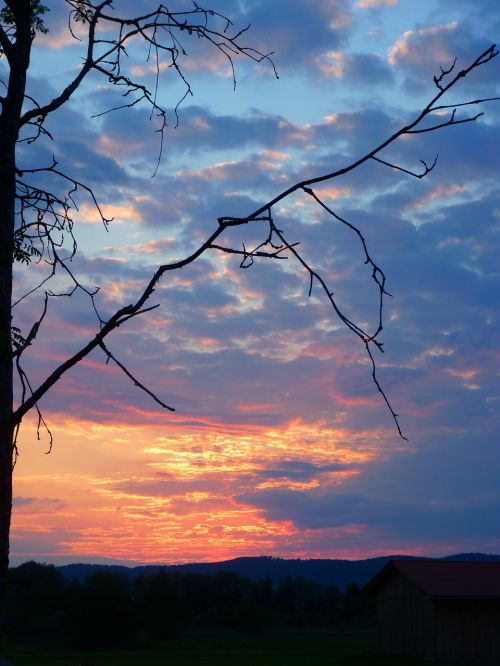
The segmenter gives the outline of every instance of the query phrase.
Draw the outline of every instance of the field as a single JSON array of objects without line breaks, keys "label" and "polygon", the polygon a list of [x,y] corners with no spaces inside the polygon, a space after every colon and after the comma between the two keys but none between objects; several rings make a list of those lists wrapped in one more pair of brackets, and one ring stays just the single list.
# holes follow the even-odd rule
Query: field
[{"label": "field", "polygon": [[[119,652],[66,652],[32,648],[19,648],[10,652],[9,658],[13,666],[425,666],[430,662],[408,659],[380,657],[376,654],[373,640],[364,638],[343,637],[327,635],[292,635],[288,636],[247,637],[226,636],[222,637],[198,637],[173,640],[171,645],[155,651]],[[465,666],[466,662],[454,662],[454,666]]]}]

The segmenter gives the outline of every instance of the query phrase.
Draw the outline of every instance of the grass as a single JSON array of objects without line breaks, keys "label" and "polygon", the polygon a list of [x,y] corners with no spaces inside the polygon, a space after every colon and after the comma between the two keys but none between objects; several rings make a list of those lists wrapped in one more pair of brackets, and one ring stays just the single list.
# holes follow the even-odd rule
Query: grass
[{"label": "grass", "polygon": [[[325,635],[292,635],[287,636],[247,637],[236,636],[214,637],[185,637],[173,640],[170,646],[165,646],[160,650],[152,650],[132,652],[89,652],[67,652],[34,647],[12,649],[8,656],[13,666],[425,666],[429,666],[427,661],[376,656],[374,643],[372,639]],[[465,666],[466,662],[454,662],[454,666]]]}]

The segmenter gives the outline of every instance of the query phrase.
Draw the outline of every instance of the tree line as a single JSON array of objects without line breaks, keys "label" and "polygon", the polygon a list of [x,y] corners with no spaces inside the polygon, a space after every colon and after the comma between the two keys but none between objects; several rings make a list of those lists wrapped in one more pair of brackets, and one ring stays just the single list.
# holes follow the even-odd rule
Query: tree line
[{"label": "tree line", "polygon": [[6,620],[7,635],[11,641],[24,643],[43,641],[63,647],[82,648],[138,648],[168,640],[187,632],[217,632],[262,633],[279,630],[308,629],[350,629],[370,624],[372,611],[369,600],[365,598],[356,582],[350,583],[344,592],[335,585],[324,585],[290,576],[275,584],[270,577],[255,581],[232,572],[222,571],[212,574],[161,571],[132,578],[123,573],[96,570],[82,581],[66,579],[55,566],[29,562],[9,570],[7,591],[8,613]]}]

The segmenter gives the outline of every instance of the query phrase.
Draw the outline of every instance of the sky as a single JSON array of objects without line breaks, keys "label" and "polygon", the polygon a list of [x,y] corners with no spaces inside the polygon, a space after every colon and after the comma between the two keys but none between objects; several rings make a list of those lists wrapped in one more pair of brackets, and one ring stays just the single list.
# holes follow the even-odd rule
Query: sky
[{"label": "sky", "polygon": [[[347,175],[317,186],[316,192],[331,209],[362,231],[372,257],[387,277],[382,354],[376,354],[378,376],[407,439],[402,439],[371,377],[371,367],[361,341],[341,324],[316,283],[309,298],[309,277],[293,256],[283,261],[260,259],[242,270],[238,256],[209,251],[189,266],[164,276],[151,300],[158,308],[120,327],[107,341],[110,349],[142,383],[177,411],[164,411],[100,353],[93,353],[61,380],[39,404],[54,439],[50,455],[48,433],[37,434],[35,414],[26,416],[19,435],[11,550],[12,562],[165,562],[213,561],[243,556],[357,559],[385,554],[444,555],[459,552],[500,553],[499,351],[500,103],[490,102],[476,122],[402,138],[380,156],[413,172],[440,155],[434,170],[421,180],[372,161]],[[500,6],[496,0],[232,0],[211,0],[210,7],[230,17],[238,28],[252,24],[242,42],[271,55],[280,79],[269,64],[235,58],[236,89],[227,62],[214,50],[183,35],[187,55],[179,63],[194,93],[180,105],[177,127],[173,108],[185,91],[172,68],[162,67],[157,99],[169,110],[160,167],[158,128],[145,105],[101,115],[123,100],[101,75],[91,74],[69,103],[47,120],[52,137],[19,146],[19,162],[25,169],[50,163],[53,154],[63,170],[92,187],[105,215],[114,219],[106,232],[89,198],[80,193],[74,218],[79,250],[70,267],[83,285],[101,288],[96,303],[104,318],[136,298],[157,266],[187,256],[216,229],[218,216],[245,216],[293,184],[349,165],[414,118],[437,91],[432,79],[457,58],[457,68],[468,64],[499,38]],[[372,331],[377,327],[378,296],[358,238],[302,193],[289,197],[273,209],[276,225],[327,281],[345,315]],[[99,325],[87,295],[78,291],[73,297],[50,298],[48,317],[24,364],[33,386],[95,335]],[[53,0],[45,17],[49,32],[36,38],[28,87],[29,94],[43,104],[64,88],[78,70],[84,44],[68,33],[66,4]],[[500,95],[500,57],[472,74],[448,99],[449,104]],[[154,86],[154,69],[137,42],[130,46],[128,71],[146,85]],[[251,247],[265,240],[266,231],[256,223],[224,234],[225,246]],[[39,291],[14,307],[14,323],[25,331],[42,308]],[[16,266],[16,299],[44,275],[44,265]],[[115,13],[151,8],[154,2],[116,0]],[[64,291],[66,277],[59,275],[50,288]],[[191,6],[179,0],[170,9]]]}]

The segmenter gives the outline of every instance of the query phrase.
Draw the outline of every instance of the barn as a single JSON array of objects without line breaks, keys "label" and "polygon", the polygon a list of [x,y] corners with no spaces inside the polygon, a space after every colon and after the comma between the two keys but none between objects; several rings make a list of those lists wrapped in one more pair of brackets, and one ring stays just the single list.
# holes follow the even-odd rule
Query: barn
[{"label": "barn", "polygon": [[500,561],[409,560],[391,560],[366,587],[367,593],[375,596],[379,644],[380,651],[384,654],[448,660],[487,660],[500,659]]}]

